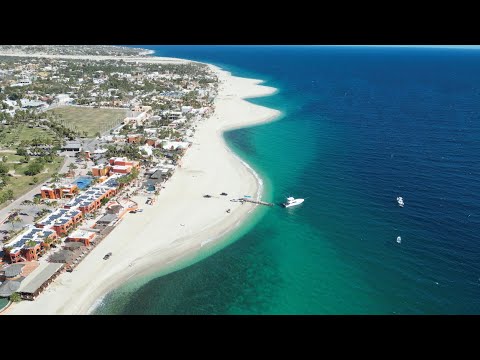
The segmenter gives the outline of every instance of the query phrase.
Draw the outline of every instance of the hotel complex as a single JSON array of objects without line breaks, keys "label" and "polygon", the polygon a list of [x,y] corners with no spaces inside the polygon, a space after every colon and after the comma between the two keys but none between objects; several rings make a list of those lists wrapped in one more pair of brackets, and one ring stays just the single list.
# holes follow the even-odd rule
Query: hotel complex
[{"label": "hotel complex", "polygon": [[[117,194],[119,189],[123,185],[117,180],[140,166],[138,161],[130,161],[125,158],[111,158],[110,163],[96,173],[97,179],[103,181],[79,193],[79,189],[76,184],[66,185],[56,187],[42,186],[40,196],[44,199],[60,199],[67,198],[67,203],[33,224],[27,225],[26,229],[12,239],[3,248],[6,260],[12,264],[7,268],[6,275],[12,273],[14,264],[20,266],[34,262],[62,238],[66,239],[61,249],[50,255],[47,265],[44,263],[32,264],[42,269],[36,269],[27,277],[33,281],[21,281],[25,276],[21,270],[16,276],[20,276],[20,280],[4,275],[0,271],[0,297],[17,291],[23,299],[32,300],[63,270],[71,271],[89,251],[91,247],[100,239],[99,234],[116,219],[122,218],[127,212],[137,210],[138,204],[128,198],[111,201],[107,201]],[[106,214],[95,222],[89,229],[78,228],[87,214],[94,213],[102,206],[107,204]],[[33,275],[38,274],[38,279],[31,279]],[[111,220],[105,222],[106,217]]]}]

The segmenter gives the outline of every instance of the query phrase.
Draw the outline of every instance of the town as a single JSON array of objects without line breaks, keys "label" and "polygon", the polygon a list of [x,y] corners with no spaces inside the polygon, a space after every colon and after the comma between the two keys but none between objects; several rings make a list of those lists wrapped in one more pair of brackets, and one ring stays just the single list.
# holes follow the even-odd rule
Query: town
[{"label": "town", "polygon": [[[196,126],[215,111],[213,102],[218,90],[218,79],[207,65],[198,63],[172,64],[155,64],[110,60],[106,61],[17,57],[0,57],[0,241],[0,297],[9,301],[34,300],[63,271],[72,271],[122,220],[124,216],[141,216],[141,207],[155,204],[160,193],[177,167],[182,166],[182,157],[192,144]],[[132,49],[83,49],[81,53],[104,51],[108,53],[132,55]],[[137,204],[131,196],[144,194],[145,204]]]}]

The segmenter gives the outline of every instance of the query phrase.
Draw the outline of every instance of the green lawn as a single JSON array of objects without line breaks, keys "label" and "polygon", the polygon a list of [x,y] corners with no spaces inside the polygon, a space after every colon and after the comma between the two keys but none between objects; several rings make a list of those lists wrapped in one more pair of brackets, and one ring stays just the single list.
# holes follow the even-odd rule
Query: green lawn
[{"label": "green lawn", "polygon": [[54,135],[50,130],[42,128],[30,128],[25,125],[19,125],[17,126],[5,126],[2,130],[0,136],[0,145],[6,146],[9,144],[19,144],[22,140],[26,140],[30,141],[36,138],[49,138],[54,139]]},{"label": "green lawn", "polygon": [[[56,157],[52,163],[45,164],[44,172],[46,170],[48,171],[35,175],[38,179],[38,183],[33,185],[33,176],[27,176],[23,173],[28,165],[23,163],[18,166],[15,170],[15,173],[20,177],[9,177],[10,182],[1,192],[12,188],[14,195],[15,199],[31,190],[33,188],[44,182],[50,178],[53,174],[59,171],[63,163],[64,159],[63,157]],[[3,155],[7,155],[8,159],[17,160],[17,158],[24,158],[13,154],[7,154],[3,153]],[[0,205],[0,209],[4,207],[10,203],[8,201]],[[13,169],[14,164],[8,164],[9,169]],[[31,162],[35,159],[32,157],[30,161]],[[2,156],[1,152],[0,156]]]},{"label": "green lawn", "polygon": [[60,119],[65,121],[68,126],[72,126],[75,130],[82,131],[86,131],[89,137],[94,137],[97,132],[103,133],[118,125],[126,116],[126,109],[107,109],[95,108],[79,107],[65,106],[50,111],[55,114],[61,115]]}]

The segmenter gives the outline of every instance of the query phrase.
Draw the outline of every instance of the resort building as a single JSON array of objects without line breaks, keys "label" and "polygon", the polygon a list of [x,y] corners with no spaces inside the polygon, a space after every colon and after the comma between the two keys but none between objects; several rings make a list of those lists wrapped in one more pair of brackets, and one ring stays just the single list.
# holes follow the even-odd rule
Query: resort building
[{"label": "resort building", "polygon": [[112,167],[110,171],[111,173],[116,174],[128,174],[133,170],[131,169],[135,168],[138,170],[140,169],[140,165],[138,161],[130,161],[123,157],[114,157],[109,159],[109,162]]},{"label": "resort building", "polygon": [[7,257],[11,263],[36,260],[47,245],[49,243],[57,239],[57,233],[51,229],[46,229],[36,228],[32,225],[29,225],[27,229],[4,246],[4,250]]},{"label": "resort building", "polygon": [[93,240],[96,234],[95,232],[83,230],[77,230],[70,234],[66,240],[67,244],[69,242],[77,242],[82,244],[85,246],[89,246]]},{"label": "resort building", "polygon": [[[36,223],[37,228],[47,228],[52,229],[60,236],[66,235],[68,231],[81,222],[83,218],[83,215],[81,211],[76,209],[57,209],[56,211],[50,214],[42,220]],[[76,199],[75,197],[72,201]]]},{"label": "resort building", "polygon": [[102,200],[114,196],[117,192],[118,184],[116,180],[119,176],[112,176],[102,183],[90,188],[82,194],[72,199],[71,201],[64,205],[65,209],[77,209],[84,214],[93,212],[100,208],[102,204]]},{"label": "resort building", "polygon": [[108,176],[111,168],[111,166],[101,164],[103,165],[97,165],[92,167],[92,172],[93,176],[98,177],[104,176]]},{"label": "resort building", "polygon": [[75,184],[68,185],[64,185],[42,186],[41,189],[41,195],[42,199],[60,199],[66,197],[72,197],[79,192],[78,186]]}]

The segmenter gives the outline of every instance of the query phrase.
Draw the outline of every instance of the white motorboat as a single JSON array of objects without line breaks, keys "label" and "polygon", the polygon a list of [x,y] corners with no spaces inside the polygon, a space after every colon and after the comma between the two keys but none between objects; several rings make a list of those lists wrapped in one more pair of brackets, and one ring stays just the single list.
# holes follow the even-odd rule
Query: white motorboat
[{"label": "white motorboat", "polygon": [[399,235],[396,240],[397,240],[397,243],[401,243],[401,238]]},{"label": "white motorboat", "polygon": [[281,205],[286,208],[298,205],[304,202],[304,199],[296,199],[292,197],[287,197],[286,202]]},{"label": "white motorboat", "polygon": [[404,206],[404,202],[402,197],[397,197],[397,201],[400,207],[403,207]]}]

